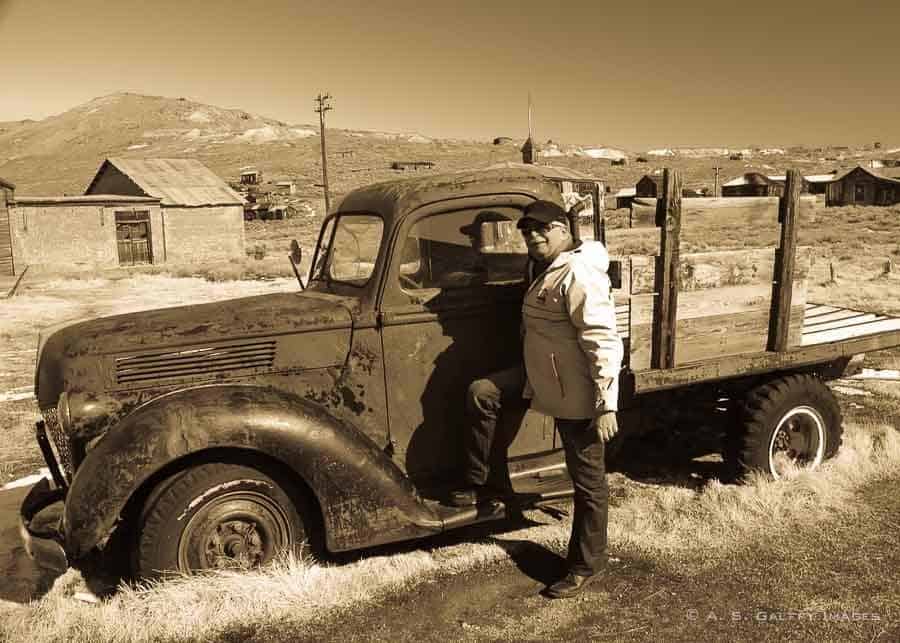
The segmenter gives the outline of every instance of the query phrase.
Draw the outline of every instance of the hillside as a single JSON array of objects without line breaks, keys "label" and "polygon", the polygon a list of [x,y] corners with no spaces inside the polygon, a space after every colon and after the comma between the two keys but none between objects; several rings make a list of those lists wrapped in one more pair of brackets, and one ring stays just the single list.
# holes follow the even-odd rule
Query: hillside
[{"label": "hillside", "polygon": [[[252,166],[263,171],[265,180],[292,179],[297,182],[301,196],[320,197],[321,168],[318,125],[290,124],[237,109],[226,109],[185,99],[120,93],[101,97],[40,121],[25,120],[0,123],[0,176],[16,184],[18,195],[48,195],[81,194],[105,157],[190,157],[199,159],[226,180],[237,180],[241,167]],[[434,173],[520,160],[519,138],[498,146],[487,142],[431,139],[421,134],[329,129],[326,134],[332,192],[337,195],[360,185],[406,175],[390,169],[391,161],[429,160],[435,163]],[[787,155],[783,153],[757,153],[749,160],[728,160],[726,148],[679,150],[667,156],[647,154],[648,161],[624,166],[611,166],[608,158],[590,158],[592,150],[570,145],[560,146],[548,163],[578,169],[605,180],[613,190],[632,185],[643,175],[662,165],[681,168],[688,187],[713,186],[713,167],[719,165],[721,182],[752,168],[775,174],[792,165],[807,173],[850,167],[860,160],[848,154],[839,162],[817,158],[822,152]],[[497,132],[505,136],[517,132]]]}]

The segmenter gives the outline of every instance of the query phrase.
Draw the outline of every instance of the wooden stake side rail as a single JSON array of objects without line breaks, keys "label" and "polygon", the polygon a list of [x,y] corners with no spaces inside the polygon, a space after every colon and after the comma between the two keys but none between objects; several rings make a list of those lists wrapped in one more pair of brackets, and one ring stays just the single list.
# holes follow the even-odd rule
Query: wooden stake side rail
[{"label": "wooden stake side rail", "polygon": [[[806,282],[810,253],[805,248],[798,253],[797,240],[802,178],[797,170],[788,171],[784,195],[777,200],[779,225],[775,248],[710,253],[710,258],[701,258],[705,253],[686,254],[683,266],[680,255],[682,219],[681,179],[677,171],[665,169],[661,197],[656,203],[656,229],[660,243],[656,257],[638,256],[650,253],[614,248],[616,238],[610,237],[610,253],[627,257],[626,277],[619,292],[626,301],[617,300],[617,326],[621,332],[628,327],[629,369],[637,393],[832,362],[868,351],[900,346],[900,318],[806,303]],[[699,199],[689,207],[698,222],[709,219]],[[752,202],[755,213],[774,206],[776,199],[757,199]],[[752,221],[742,205],[740,213],[730,214],[725,218]],[[624,238],[626,247],[634,230],[615,230],[615,237]],[[726,209],[719,198],[712,208],[721,212]],[[684,302],[679,312],[679,292]],[[764,269],[759,261],[771,261]],[[676,345],[680,336],[684,350]]]},{"label": "wooden stake side rail", "polygon": [[752,354],[726,356],[664,370],[649,370],[633,373],[634,393],[643,393],[742,376],[823,364],[862,353],[900,346],[900,329],[845,339],[827,343],[804,346],[781,352],[765,352]]},{"label": "wooden stake side rail", "polygon": [[799,210],[800,194],[803,180],[798,170],[792,169],[787,172],[784,196],[780,199],[779,210],[779,221],[781,225],[780,244],[776,251],[772,303],[768,343],[768,350],[781,352],[788,348],[788,329],[790,324],[792,295],[792,287],[798,231],[796,223]]}]

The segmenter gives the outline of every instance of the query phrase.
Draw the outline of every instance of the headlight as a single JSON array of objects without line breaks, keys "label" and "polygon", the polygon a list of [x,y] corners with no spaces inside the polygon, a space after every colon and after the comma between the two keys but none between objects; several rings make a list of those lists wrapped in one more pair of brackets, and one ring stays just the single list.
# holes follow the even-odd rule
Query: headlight
[{"label": "headlight", "polygon": [[70,431],[72,422],[71,414],[69,404],[69,397],[66,391],[63,391],[60,396],[57,405],[57,416],[59,424],[63,431],[67,433]]}]

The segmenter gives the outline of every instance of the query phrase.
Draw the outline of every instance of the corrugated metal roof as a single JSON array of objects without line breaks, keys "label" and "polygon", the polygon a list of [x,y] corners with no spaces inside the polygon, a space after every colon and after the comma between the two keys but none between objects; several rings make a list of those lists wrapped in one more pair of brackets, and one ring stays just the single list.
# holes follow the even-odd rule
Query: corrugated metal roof
[{"label": "corrugated metal roof", "polygon": [[160,202],[159,197],[146,197],[115,195],[94,194],[90,195],[86,195],[55,197],[31,196],[16,196],[15,203],[21,205],[31,205],[42,204],[51,205],[58,204],[62,205],[67,204],[121,204],[138,203],[155,204]]},{"label": "corrugated metal roof", "polygon": [[206,166],[196,159],[134,159],[110,158],[106,160],[136,183],[146,194],[159,198],[163,205],[174,206],[244,205],[244,199]]}]

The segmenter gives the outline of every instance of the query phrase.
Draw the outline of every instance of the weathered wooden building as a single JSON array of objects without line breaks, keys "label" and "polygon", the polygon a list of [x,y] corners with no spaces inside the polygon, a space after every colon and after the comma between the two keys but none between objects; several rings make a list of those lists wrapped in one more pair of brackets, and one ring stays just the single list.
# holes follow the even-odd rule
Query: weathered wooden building
[{"label": "weathered wooden building", "polygon": [[12,247],[16,271],[20,272],[27,266],[73,269],[85,269],[160,262],[165,260],[165,243],[161,223],[160,202],[158,198],[105,195],[62,197],[15,197],[10,211],[12,226]]},{"label": "weathered wooden building", "polygon": [[[196,159],[134,159],[110,158],[105,160],[86,190],[85,195],[106,194],[157,198],[160,204],[160,231],[163,241],[163,261],[188,263],[244,257],[244,199],[209,169]],[[153,222],[136,214],[133,223],[141,226],[137,233],[152,235]]]},{"label": "weathered wooden building", "polygon": [[[623,192],[622,196],[627,198],[650,199],[661,198],[662,182],[662,174],[646,174],[636,184],[632,193]],[[702,191],[694,188],[684,187],[682,190],[682,197],[693,197],[706,196]],[[623,204],[616,207],[628,207],[630,203],[626,204],[623,200]]]},{"label": "weathered wooden building", "polygon": [[15,187],[14,185],[0,178],[0,277],[15,275],[15,268],[13,258],[11,228],[9,210],[8,204],[12,199]]},{"label": "weathered wooden building", "polygon": [[754,196],[783,196],[784,188],[784,180],[780,181],[759,172],[748,172],[740,176],[730,180],[722,184],[721,193],[723,197]]},{"label": "weathered wooden building", "polygon": [[857,166],[834,179],[828,186],[826,196],[826,206],[859,205],[891,205],[900,203],[900,168],[885,168],[873,169]]},{"label": "weathered wooden building", "polygon": [[657,175],[645,174],[635,185],[635,196],[641,198],[658,198],[662,188],[662,175]]},{"label": "weathered wooden building", "polygon": [[[728,181],[722,185],[722,197],[748,196],[782,196],[786,179],[785,175],[767,175],[754,171],[743,174]],[[823,174],[819,175],[804,175],[801,186],[801,194],[825,194],[827,186],[834,178],[834,174]]]}]

